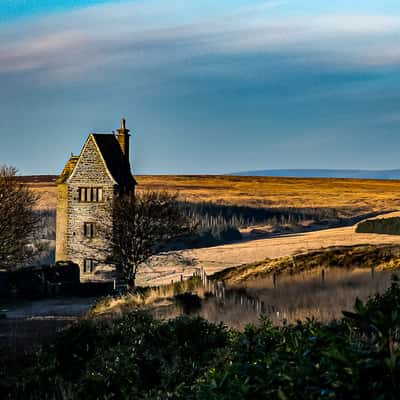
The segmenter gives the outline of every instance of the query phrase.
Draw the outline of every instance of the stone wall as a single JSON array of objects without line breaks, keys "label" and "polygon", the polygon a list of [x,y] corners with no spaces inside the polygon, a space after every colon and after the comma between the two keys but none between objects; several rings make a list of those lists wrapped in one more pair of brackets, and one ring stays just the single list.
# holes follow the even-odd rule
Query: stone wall
[{"label": "stone wall", "polygon": [[[65,253],[66,259],[75,262],[80,266],[81,272],[81,280],[95,280],[112,279],[114,274],[114,268],[101,262],[105,255],[102,250],[106,248],[107,242],[100,236],[93,238],[86,238],[84,235],[84,222],[95,222],[97,232],[103,230],[101,225],[112,223],[111,216],[111,204],[117,187],[107,171],[93,138],[90,136],[82,153],[73,173],[68,180],[68,211],[64,213],[62,205],[60,203],[60,211],[62,215],[66,215],[66,220],[67,231],[65,237]],[[79,191],[83,187],[101,187],[103,190],[103,202],[80,202]],[[84,274],[84,259],[93,259],[99,261],[93,274],[88,273]],[[62,252],[63,246],[59,244],[60,251],[57,256],[58,261],[63,254]],[[65,222],[64,217],[62,217],[57,220],[60,225]],[[59,232],[63,233],[61,227]]]},{"label": "stone wall", "polygon": [[56,220],[56,260],[61,261],[67,260],[67,254],[66,250],[67,240],[68,213],[68,185],[64,184],[59,184],[57,187],[57,197]]}]

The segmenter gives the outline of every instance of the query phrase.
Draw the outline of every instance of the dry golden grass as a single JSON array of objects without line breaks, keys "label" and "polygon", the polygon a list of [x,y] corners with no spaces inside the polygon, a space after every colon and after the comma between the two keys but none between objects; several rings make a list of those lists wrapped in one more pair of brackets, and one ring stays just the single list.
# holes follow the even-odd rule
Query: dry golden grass
[{"label": "dry golden grass", "polygon": [[344,270],[351,268],[368,269],[374,268],[375,271],[388,270],[396,270],[400,269],[400,245],[380,245],[376,246],[368,245],[360,245],[358,246],[336,247],[326,249],[316,250],[305,253],[273,259],[269,259],[220,271],[214,275],[214,279],[221,279],[230,284],[241,284],[244,282],[251,284],[264,278],[271,277],[273,273],[277,276],[291,274],[298,274],[307,271],[314,271],[323,269],[329,271],[336,268]]},{"label": "dry golden grass", "polygon": [[[95,306],[90,315],[94,317],[113,316],[135,309],[142,308],[150,311],[157,318],[174,318],[182,314],[183,309],[175,299],[174,295],[187,291],[195,293],[202,299],[201,308],[191,311],[214,323],[223,323],[229,327],[242,328],[249,323],[257,323],[261,315],[268,317],[276,326],[285,323],[295,323],[299,320],[305,321],[309,317],[325,322],[340,318],[343,310],[351,310],[356,297],[363,299],[378,292],[382,292],[389,286],[391,278],[391,272],[385,271],[376,271],[373,276],[370,270],[355,268],[332,268],[325,271],[324,280],[321,280],[321,269],[306,271],[293,275],[280,275],[275,288],[271,278],[260,278],[236,285],[228,285],[226,289],[226,296],[222,299],[208,296],[202,287],[188,287],[187,282],[180,287],[176,285],[168,285],[158,288],[149,289],[145,296],[130,294],[118,297],[111,297],[103,299]],[[263,305],[263,310],[254,306],[256,300]]]},{"label": "dry golden grass", "polygon": [[[196,202],[206,201],[229,204],[268,207],[329,207],[353,210],[352,214],[374,211],[400,209],[400,181],[339,179],[316,179],[218,176],[136,176],[139,190],[164,190],[179,194],[182,198]],[[326,230],[244,242],[208,248],[184,251],[183,255],[188,259],[193,260],[193,267],[203,266],[210,273],[232,266],[259,261],[268,258],[276,258],[325,247],[364,244],[400,244],[400,236],[365,234],[356,234],[353,226]],[[161,267],[157,264],[157,271],[144,269],[145,275],[154,274],[151,280],[146,280],[145,285],[157,285],[177,280],[187,266],[167,262],[164,272],[160,273]],[[40,182],[30,182],[31,187],[41,195],[40,208],[56,208],[56,188],[54,180],[41,179]]]},{"label": "dry golden grass", "polygon": [[278,281],[277,288],[273,286],[271,278],[252,281],[236,288],[238,294],[227,298],[222,302],[212,298],[204,302],[200,315],[214,323],[222,322],[230,327],[242,328],[249,323],[257,323],[260,313],[246,303],[242,304],[238,300],[237,295],[242,295],[262,301],[266,309],[266,315],[274,325],[281,325],[285,323],[295,324],[299,320],[304,321],[308,318],[313,318],[319,321],[326,322],[342,318],[342,310],[352,310],[356,296],[363,300],[378,292],[382,293],[390,284],[391,273],[386,271],[376,272],[373,277],[369,271],[364,269],[356,269],[346,270],[333,268],[325,272],[325,280],[321,282],[321,274],[319,270],[305,272],[291,276],[282,276]]},{"label": "dry golden grass", "polygon": [[[310,232],[284,235],[276,237],[245,241],[211,247],[183,250],[178,257],[169,254],[159,256],[148,266],[143,267],[138,276],[138,280],[143,286],[164,284],[179,280],[181,275],[190,276],[196,268],[203,267],[209,275],[230,267],[236,267],[246,264],[257,263],[266,259],[277,259],[332,247],[349,246],[400,246],[400,235],[390,235],[355,233],[355,226],[350,226]],[[392,213],[387,215],[397,215],[399,213]]]},{"label": "dry golden grass", "polygon": [[201,280],[193,278],[188,280],[171,284],[161,285],[157,287],[152,287],[141,293],[137,292],[133,293],[129,293],[119,296],[109,296],[101,299],[94,305],[89,314],[92,316],[97,316],[105,314],[119,314],[125,311],[140,308],[151,309],[168,306],[175,304],[175,300],[174,297],[179,294],[190,292],[191,293],[195,293],[199,296],[204,298],[205,294],[205,290],[201,284]]},{"label": "dry golden grass", "polygon": [[[246,177],[202,175],[188,176],[159,175],[157,176],[136,176],[139,190],[163,190],[179,194],[183,198],[189,201],[198,202],[206,201],[215,203],[261,207],[327,207],[357,209],[376,211],[391,210],[400,208],[400,181],[388,180],[325,179],[266,177]],[[43,182],[37,183],[29,183],[32,188],[43,196],[40,202],[40,208],[54,208],[56,203],[56,189],[54,181]]]},{"label": "dry golden grass", "polygon": [[[371,234],[355,233],[355,226],[335,228],[303,233],[290,234],[269,238],[245,241],[212,247],[186,250],[181,253],[186,258],[192,260],[193,266],[202,267],[210,274],[229,267],[235,267],[244,264],[255,263],[267,259],[274,259],[282,257],[292,256],[299,253],[306,253],[310,251],[337,246],[377,245],[400,245],[400,235],[394,235]],[[177,270],[177,266],[170,263],[169,268]],[[387,214],[395,217],[398,213]]]},{"label": "dry golden grass", "polygon": [[371,210],[380,210],[397,209],[400,205],[400,181],[375,180],[337,179],[289,178],[273,177],[246,177],[224,176],[137,176],[139,187],[154,190],[164,190],[177,192],[184,198],[190,201],[209,201],[227,204],[257,206],[284,207],[307,207],[364,208]]}]

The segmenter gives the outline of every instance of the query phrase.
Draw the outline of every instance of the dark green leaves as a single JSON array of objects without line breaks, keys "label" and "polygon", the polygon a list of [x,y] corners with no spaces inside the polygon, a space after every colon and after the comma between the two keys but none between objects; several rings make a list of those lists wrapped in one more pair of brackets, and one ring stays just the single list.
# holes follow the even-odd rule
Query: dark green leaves
[{"label": "dark green leaves", "polygon": [[345,318],[341,321],[324,324],[311,320],[293,326],[275,327],[267,320],[261,320],[258,326],[249,325],[242,331],[230,331],[199,318],[183,317],[167,321],[160,321],[143,312],[130,313],[110,321],[83,321],[64,332],[52,346],[37,354],[28,366],[24,366],[14,380],[17,384],[14,392],[10,392],[10,398],[126,399],[130,398],[147,399],[227,400],[262,399],[397,399],[400,392],[400,287],[395,279],[389,289],[381,295],[377,295],[364,302],[356,300],[353,312],[344,312]]}]

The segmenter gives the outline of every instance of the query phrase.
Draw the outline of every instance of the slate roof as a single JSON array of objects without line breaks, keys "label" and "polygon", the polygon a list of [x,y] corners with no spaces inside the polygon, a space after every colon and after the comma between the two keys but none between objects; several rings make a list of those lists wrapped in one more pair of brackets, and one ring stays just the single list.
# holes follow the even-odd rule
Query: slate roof
[{"label": "slate roof", "polygon": [[102,155],[109,171],[115,180],[119,185],[130,186],[134,186],[136,182],[132,175],[129,161],[125,157],[117,140],[114,134],[92,134]]}]

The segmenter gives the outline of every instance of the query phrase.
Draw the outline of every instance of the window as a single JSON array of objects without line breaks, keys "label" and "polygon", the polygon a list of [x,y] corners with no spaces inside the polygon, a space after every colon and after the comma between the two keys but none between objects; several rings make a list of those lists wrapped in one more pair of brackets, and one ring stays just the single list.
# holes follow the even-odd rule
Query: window
[{"label": "window", "polygon": [[80,195],[79,193],[80,202],[85,202],[86,200],[86,189],[84,188],[80,188],[79,191]]},{"label": "window", "polygon": [[87,188],[86,191],[86,201],[88,202],[92,202],[92,194],[93,188]]},{"label": "window", "polygon": [[93,259],[85,259],[84,262],[84,273],[93,273],[95,268],[95,260]]},{"label": "window", "polygon": [[95,223],[89,222],[85,222],[84,225],[84,236],[88,238],[91,238],[95,237],[95,232],[96,234],[95,227]]},{"label": "window", "polygon": [[79,188],[79,196],[80,202],[102,202],[103,200],[103,189],[98,187],[94,187],[88,188],[84,187],[86,188]]}]

